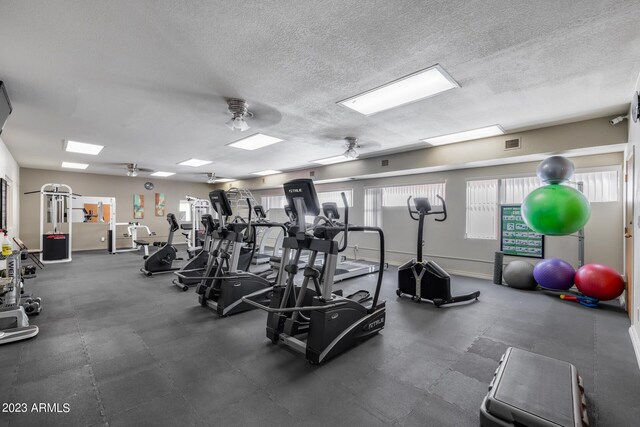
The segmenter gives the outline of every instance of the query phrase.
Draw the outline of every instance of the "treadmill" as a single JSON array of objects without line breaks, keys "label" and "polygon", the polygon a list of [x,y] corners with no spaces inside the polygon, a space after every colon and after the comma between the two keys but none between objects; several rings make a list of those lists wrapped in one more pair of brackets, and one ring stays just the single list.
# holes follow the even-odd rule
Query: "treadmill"
[{"label": "treadmill", "polygon": [[[334,276],[334,282],[345,280],[378,272],[380,267],[378,262],[372,262],[364,260],[344,260],[344,261],[337,263]],[[330,220],[340,224],[336,221],[340,219],[337,203],[333,202],[326,202],[322,204],[323,215]],[[385,270],[388,266],[388,264],[384,264]]]}]

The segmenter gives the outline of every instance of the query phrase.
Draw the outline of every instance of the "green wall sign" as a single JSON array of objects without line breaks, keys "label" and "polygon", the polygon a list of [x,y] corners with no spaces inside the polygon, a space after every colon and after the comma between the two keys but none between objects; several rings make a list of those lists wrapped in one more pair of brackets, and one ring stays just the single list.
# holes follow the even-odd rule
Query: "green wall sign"
[{"label": "green wall sign", "polygon": [[501,250],[505,255],[529,257],[534,258],[544,258],[544,236],[530,229],[522,218],[520,205],[501,205],[500,217],[501,221]]}]

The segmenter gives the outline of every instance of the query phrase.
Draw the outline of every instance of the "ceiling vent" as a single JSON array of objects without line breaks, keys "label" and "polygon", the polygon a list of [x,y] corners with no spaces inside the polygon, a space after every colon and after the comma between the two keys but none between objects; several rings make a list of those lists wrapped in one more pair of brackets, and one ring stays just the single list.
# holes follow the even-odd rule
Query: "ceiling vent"
[{"label": "ceiling vent", "polygon": [[389,160],[387,159],[383,160],[381,160],[381,166],[384,167],[388,166],[389,164]]},{"label": "ceiling vent", "polygon": [[504,150],[509,150],[520,149],[521,147],[521,142],[519,138],[514,139],[506,140],[504,146]]}]

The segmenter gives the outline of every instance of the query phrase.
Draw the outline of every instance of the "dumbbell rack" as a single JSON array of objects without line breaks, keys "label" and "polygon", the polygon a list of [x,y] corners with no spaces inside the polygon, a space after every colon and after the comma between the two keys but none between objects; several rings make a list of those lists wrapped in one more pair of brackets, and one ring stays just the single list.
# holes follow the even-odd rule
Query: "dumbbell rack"
[{"label": "dumbbell rack", "polygon": [[7,268],[7,277],[4,281],[4,290],[2,291],[0,307],[0,344],[26,339],[36,336],[39,331],[38,326],[30,325],[27,314],[38,314],[41,309],[41,303],[39,298],[30,298],[22,305],[23,285],[21,263],[21,251],[15,251],[6,258]]}]

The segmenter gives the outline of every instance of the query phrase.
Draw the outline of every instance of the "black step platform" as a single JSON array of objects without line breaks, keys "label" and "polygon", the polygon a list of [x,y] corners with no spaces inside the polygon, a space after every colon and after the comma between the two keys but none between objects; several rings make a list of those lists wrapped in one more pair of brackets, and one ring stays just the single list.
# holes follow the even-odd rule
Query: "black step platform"
[{"label": "black step platform", "polygon": [[570,426],[581,427],[589,425],[582,382],[574,365],[569,363],[520,349],[509,347],[502,357],[499,366],[489,387],[489,391],[480,408],[480,424],[484,427],[529,426]]}]

